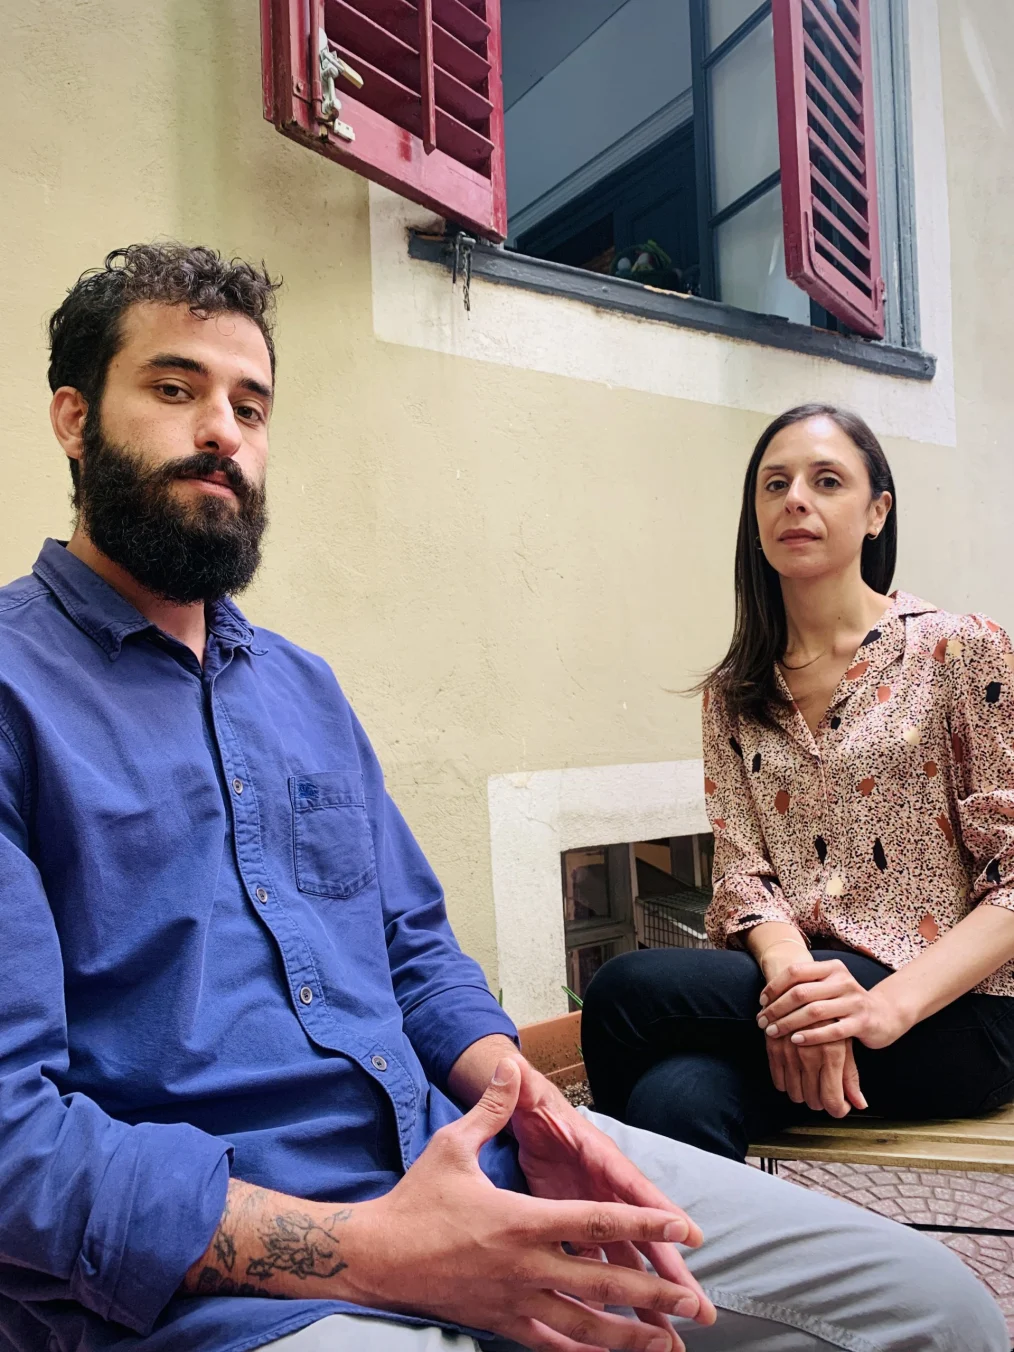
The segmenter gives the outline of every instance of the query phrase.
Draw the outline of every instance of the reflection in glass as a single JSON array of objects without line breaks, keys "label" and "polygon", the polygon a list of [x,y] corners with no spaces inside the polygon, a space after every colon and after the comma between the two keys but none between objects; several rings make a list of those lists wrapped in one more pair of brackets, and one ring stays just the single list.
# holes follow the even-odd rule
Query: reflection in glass
[{"label": "reflection in glass", "polygon": [[782,316],[800,323],[810,324],[809,297],[787,278],[785,271],[781,188],[776,186],[763,196],[719,227],[714,235],[719,297],[723,302],[751,311]]},{"label": "reflection in glass", "polygon": [[779,168],[779,158],[774,70],[773,28],[770,15],[709,72],[712,127],[712,146],[714,191],[713,212],[719,212]]},{"label": "reflection in glass", "polygon": [[576,850],[567,852],[564,865],[565,919],[568,923],[609,918],[610,910],[605,850]]},{"label": "reflection in glass", "polygon": [[713,51],[759,8],[761,0],[708,0],[708,50]]}]

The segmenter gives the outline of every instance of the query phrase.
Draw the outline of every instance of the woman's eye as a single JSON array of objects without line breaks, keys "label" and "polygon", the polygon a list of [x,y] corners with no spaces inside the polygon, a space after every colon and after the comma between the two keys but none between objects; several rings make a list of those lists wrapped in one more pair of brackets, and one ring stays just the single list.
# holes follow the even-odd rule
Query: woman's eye
[{"label": "woman's eye", "polygon": [[778,479],[771,479],[766,485],[766,491],[771,492],[784,490],[787,486],[786,481]]},{"label": "woman's eye", "polygon": [[828,475],[829,476],[822,476],[817,482],[820,487],[828,489],[835,489],[841,486],[841,482],[836,477]]}]

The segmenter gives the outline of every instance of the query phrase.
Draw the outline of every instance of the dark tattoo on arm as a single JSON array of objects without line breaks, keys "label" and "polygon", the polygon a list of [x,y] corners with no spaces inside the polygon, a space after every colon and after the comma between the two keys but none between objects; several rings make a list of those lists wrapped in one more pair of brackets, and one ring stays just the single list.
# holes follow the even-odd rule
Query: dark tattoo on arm
[{"label": "dark tattoo on arm", "polygon": [[215,1268],[206,1265],[201,1271],[197,1279],[193,1294],[200,1296],[246,1296],[273,1297],[277,1294],[252,1283],[238,1282],[229,1277],[225,1277]]},{"label": "dark tattoo on arm", "polygon": [[289,1274],[299,1279],[313,1277],[326,1279],[337,1275],[348,1267],[340,1257],[338,1227],[351,1217],[351,1209],[342,1209],[317,1223],[308,1215],[293,1211],[274,1216],[260,1228],[258,1238],[264,1249],[264,1256],[251,1259],[246,1268],[246,1276],[263,1279],[279,1274]]},{"label": "dark tattoo on arm", "polygon": [[348,1267],[340,1252],[340,1236],[343,1225],[351,1218],[354,1208],[338,1208],[332,1212],[232,1179],[219,1224],[205,1254],[189,1271],[181,1290],[195,1296],[294,1296],[293,1282],[329,1280]]}]

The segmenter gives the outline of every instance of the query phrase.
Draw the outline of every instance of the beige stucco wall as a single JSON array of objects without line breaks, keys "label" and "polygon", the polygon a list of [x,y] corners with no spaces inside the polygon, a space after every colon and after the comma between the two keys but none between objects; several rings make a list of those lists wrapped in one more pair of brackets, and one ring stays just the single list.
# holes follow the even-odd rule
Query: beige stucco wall
[{"label": "beige stucco wall", "polygon": [[[729,626],[731,552],[741,469],[763,415],[380,342],[374,335],[368,185],[278,135],[260,116],[258,8],[249,0],[174,0],[143,7],[129,0],[41,0],[36,6],[0,6],[0,269],[4,298],[0,353],[6,423],[0,447],[0,579],[27,571],[43,536],[68,529],[67,474],[47,423],[43,319],[78,273],[118,244],[169,234],[263,259],[285,278],[278,332],[280,360],[271,475],[273,521],[264,572],[244,602],[251,616],[328,657],[377,743],[393,790],[444,880],[459,936],[497,982],[486,781],[511,771],[685,760],[699,755],[697,709],[676,692],[719,652]],[[902,585],[956,608],[974,605],[1014,626],[1009,523],[1014,497],[1009,431],[1014,404],[1010,316],[1014,311],[1010,69],[1014,58],[1014,14],[1007,0],[941,0],[954,311],[957,448],[890,439],[903,511]]]}]

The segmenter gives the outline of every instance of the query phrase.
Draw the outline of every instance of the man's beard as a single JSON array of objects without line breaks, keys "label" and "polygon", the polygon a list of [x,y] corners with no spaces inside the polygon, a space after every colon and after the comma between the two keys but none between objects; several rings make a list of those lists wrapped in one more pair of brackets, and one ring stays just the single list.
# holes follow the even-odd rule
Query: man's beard
[{"label": "man's beard", "polygon": [[[205,452],[149,468],[142,455],[124,446],[114,446],[104,435],[100,420],[89,413],[84,430],[78,501],[84,527],[95,546],[152,594],[176,604],[211,602],[241,591],[252,581],[260,562],[260,544],[267,523],[265,490],[250,483],[232,459]],[[237,499],[236,505],[219,496],[199,494],[195,501],[183,502],[171,489],[176,480],[215,473],[222,473]]]}]

